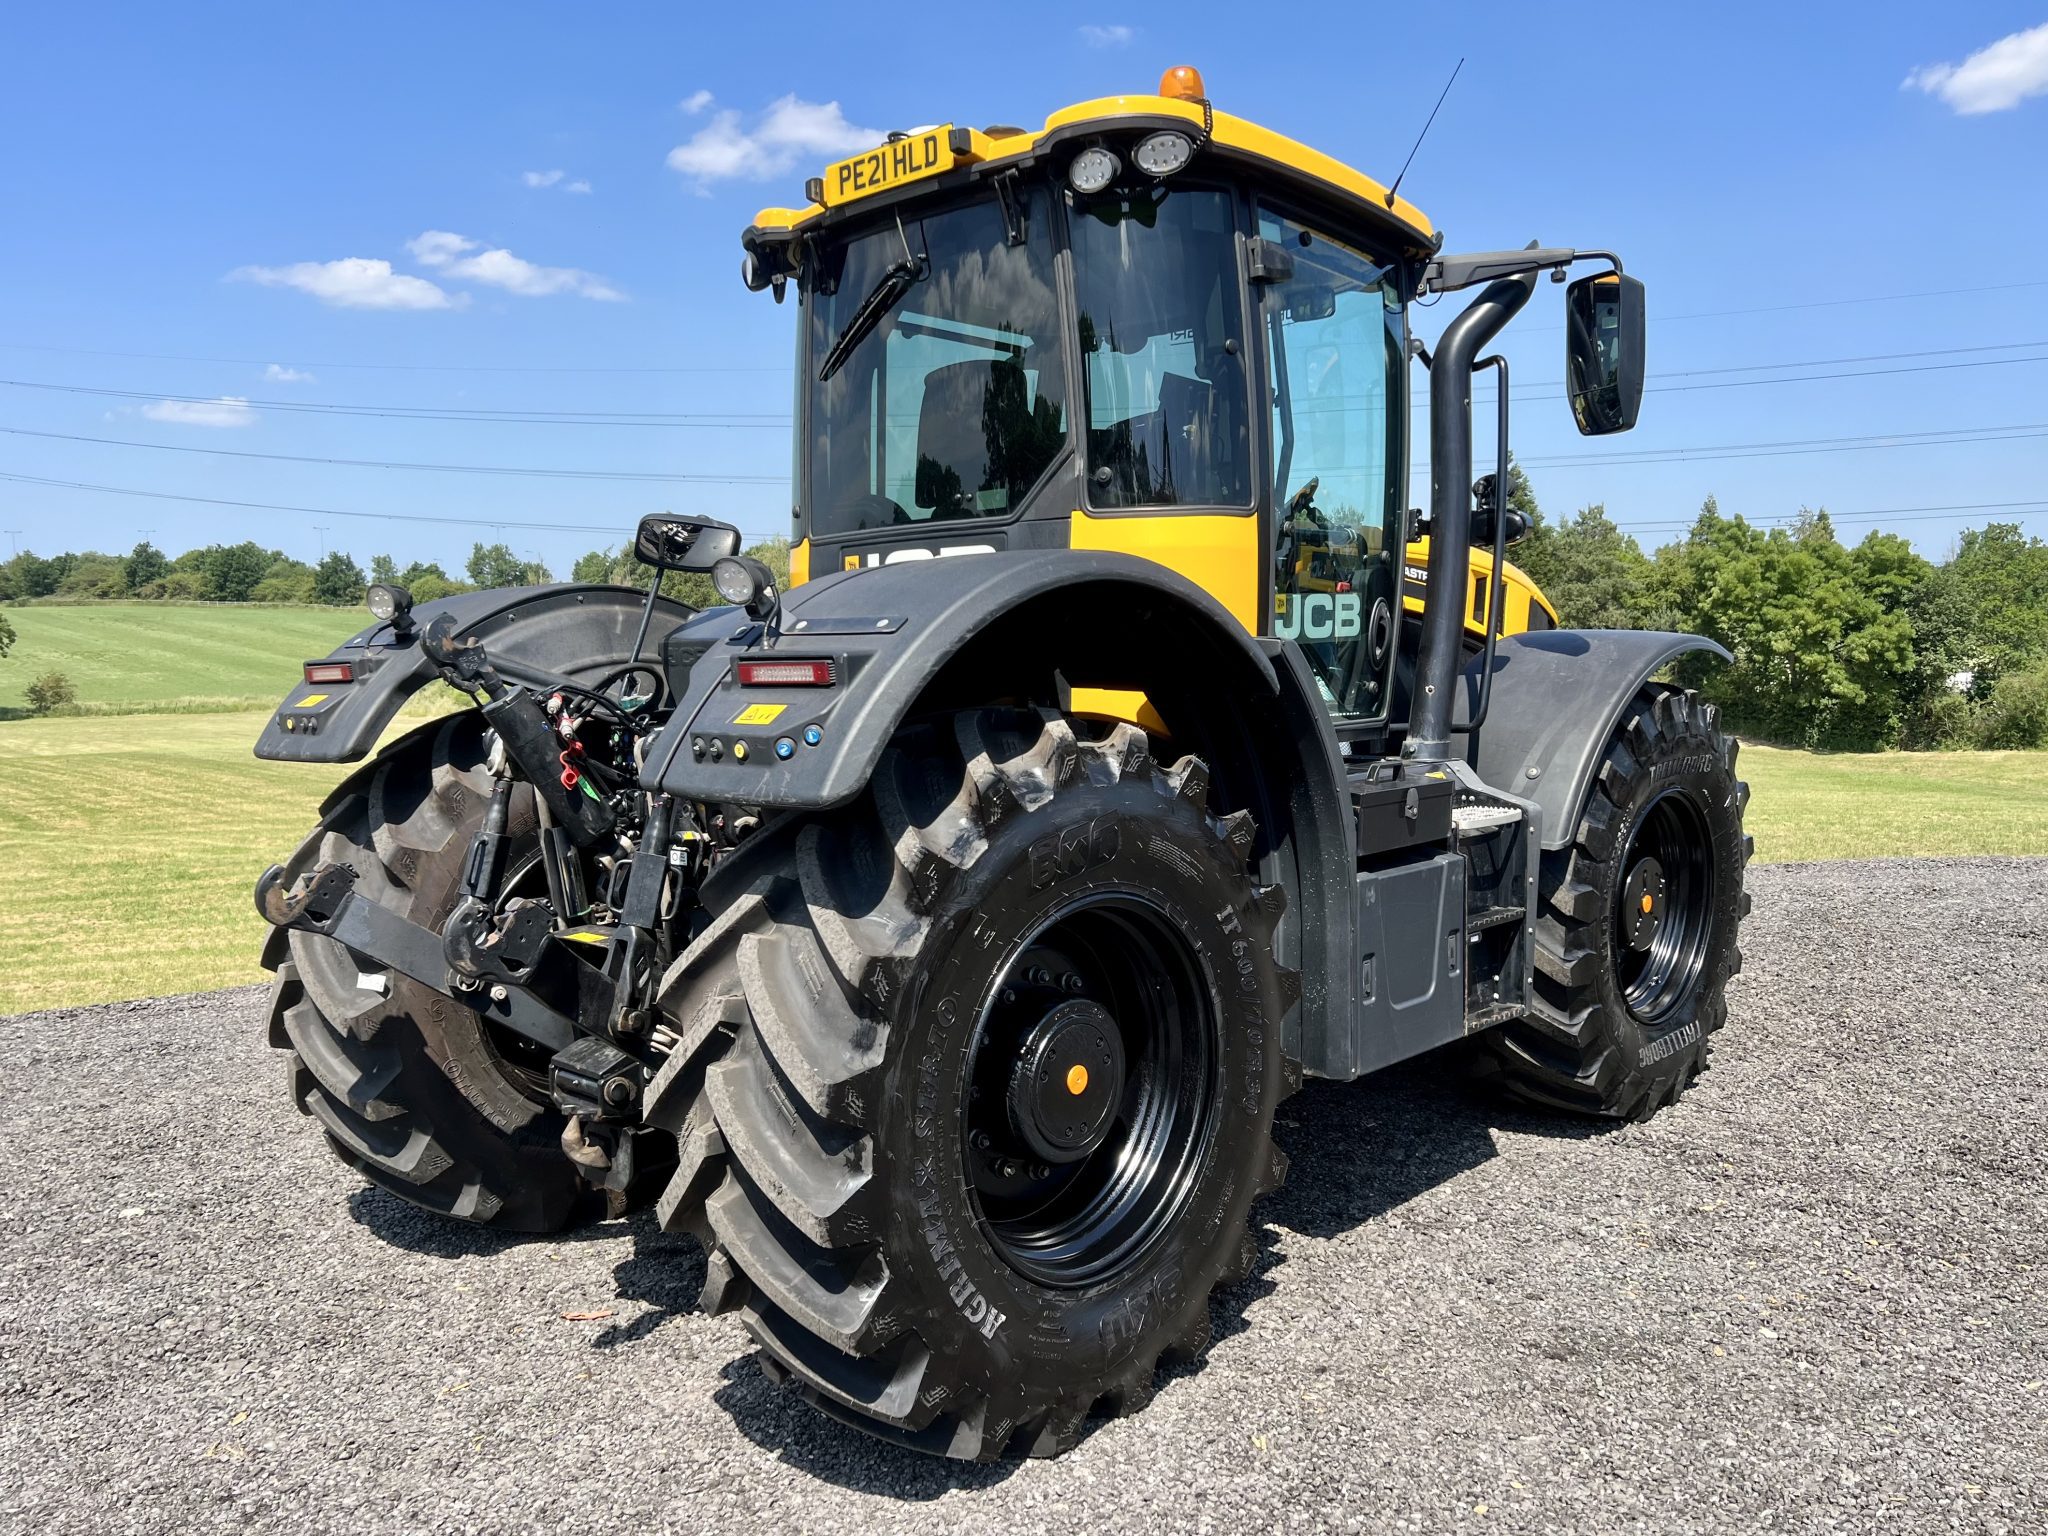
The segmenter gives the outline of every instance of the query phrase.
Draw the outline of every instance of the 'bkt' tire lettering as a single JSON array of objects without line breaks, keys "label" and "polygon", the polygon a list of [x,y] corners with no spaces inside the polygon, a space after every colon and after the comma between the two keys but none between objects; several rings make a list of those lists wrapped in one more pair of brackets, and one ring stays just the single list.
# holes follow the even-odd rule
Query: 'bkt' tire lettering
[{"label": "'bkt' tire lettering", "polygon": [[1028,855],[1033,890],[1042,889],[1063,877],[1070,877],[1114,857],[1120,845],[1120,827],[1115,817],[1103,817],[1083,827],[1071,827],[1039,840],[1030,847]]},{"label": "'bkt' tire lettering", "polygon": [[1358,637],[1362,627],[1362,597],[1354,592],[1332,594],[1318,593],[1297,594],[1289,601],[1287,614],[1276,618],[1275,633],[1279,638],[1297,640],[1348,639]]}]

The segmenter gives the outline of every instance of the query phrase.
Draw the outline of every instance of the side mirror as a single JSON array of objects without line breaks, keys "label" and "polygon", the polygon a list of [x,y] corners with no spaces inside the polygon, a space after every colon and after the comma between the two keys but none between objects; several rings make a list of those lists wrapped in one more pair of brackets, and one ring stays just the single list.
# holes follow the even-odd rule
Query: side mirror
[{"label": "side mirror", "polygon": [[704,517],[658,514],[641,519],[635,538],[635,553],[640,562],[663,571],[707,571],[720,560],[735,555],[740,547],[740,531],[732,525]]},{"label": "side mirror", "polygon": [[1643,392],[1646,333],[1644,288],[1639,279],[1609,271],[1572,282],[1566,292],[1567,388],[1578,431],[1583,435],[1604,435],[1628,430],[1635,425]]}]

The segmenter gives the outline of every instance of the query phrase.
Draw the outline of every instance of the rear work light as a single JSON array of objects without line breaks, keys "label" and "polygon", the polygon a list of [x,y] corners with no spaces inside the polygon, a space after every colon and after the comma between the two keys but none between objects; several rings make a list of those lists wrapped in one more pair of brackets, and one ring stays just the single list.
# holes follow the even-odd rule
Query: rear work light
[{"label": "rear work light", "polygon": [[353,665],[348,662],[306,662],[303,668],[304,681],[308,684],[344,684],[353,682]]},{"label": "rear work light", "polygon": [[833,664],[830,659],[778,660],[739,660],[736,665],[738,682],[746,687],[828,687],[834,683]]}]

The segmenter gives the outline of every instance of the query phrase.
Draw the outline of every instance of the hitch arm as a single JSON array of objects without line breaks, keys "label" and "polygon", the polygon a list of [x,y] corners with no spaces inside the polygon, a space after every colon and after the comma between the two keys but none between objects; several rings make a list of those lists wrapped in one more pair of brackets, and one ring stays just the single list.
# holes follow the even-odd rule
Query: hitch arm
[{"label": "hitch arm", "polygon": [[287,892],[282,867],[273,865],[257,882],[256,906],[272,925],[324,935],[471,1008],[555,1053],[571,1045],[581,1034],[572,1021],[520,988],[496,986],[474,991],[458,988],[447,962],[442,936],[373,902],[354,889],[357,874],[345,864],[324,863]]}]

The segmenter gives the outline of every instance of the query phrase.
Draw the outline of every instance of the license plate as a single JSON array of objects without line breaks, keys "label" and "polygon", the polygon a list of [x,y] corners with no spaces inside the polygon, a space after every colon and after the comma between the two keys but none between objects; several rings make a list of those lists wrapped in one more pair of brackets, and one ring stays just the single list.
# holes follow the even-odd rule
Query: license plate
[{"label": "license plate", "polygon": [[824,206],[833,207],[953,169],[961,158],[955,151],[955,130],[948,126],[918,132],[828,166],[822,178]]}]

